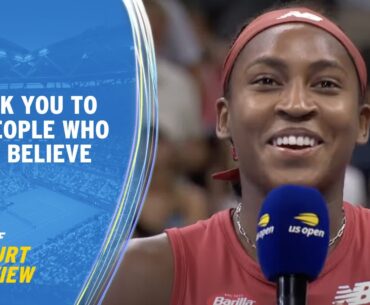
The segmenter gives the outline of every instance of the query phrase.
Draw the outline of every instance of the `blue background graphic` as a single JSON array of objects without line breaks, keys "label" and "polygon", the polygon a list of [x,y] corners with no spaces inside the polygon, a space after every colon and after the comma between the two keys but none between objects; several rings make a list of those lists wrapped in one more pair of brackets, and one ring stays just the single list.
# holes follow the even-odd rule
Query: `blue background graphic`
[{"label": "blue background graphic", "polygon": [[[0,231],[6,232],[5,238],[0,241],[1,246],[32,246],[24,264],[37,267],[31,284],[0,284],[0,305],[46,305],[73,304],[97,257],[120,196],[121,188],[126,175],[135,139],[136,118],[137,114],[135,72],[135,57],[130,22],[123,3],[118,0],[67,0],[61,1],[39,0],[32,1],[8,0],[2,2],[0,13],[0,96],[15,96],[12,103],[15,115],[1,115],[1,120],[37,120],[40,127],[44,120],[55,120],[55,140],[36,140],[28,136],[23,139],[0,140]],[[46,144],[91,144],[91,164],[74,163],[52,164],[8,164],[7,159],[7,144],[39,144],[43,153]],[[106,120],[110,126],[109,136],[105,139],[66,140],[60,127],[62,120]],[[64,110],[62,115],[25,115],[20,97],[22,96],[64,96]],[[97,112],[92,115],[74,115],[70,99],[72,95],[95,96],[98,102]],[[0,262],[1,266],[22,266],[18,262],[14,264]]]}]

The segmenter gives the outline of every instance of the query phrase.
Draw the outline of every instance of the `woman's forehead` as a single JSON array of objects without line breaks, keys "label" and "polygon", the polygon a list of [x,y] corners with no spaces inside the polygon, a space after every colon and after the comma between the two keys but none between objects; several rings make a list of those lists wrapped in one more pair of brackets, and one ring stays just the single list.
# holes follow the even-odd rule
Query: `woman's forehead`
[{"label": "woman's forehead", "polygon": [[337,61],[338,64],[342,65],[344,69],[352,69],[356,76],[355,67],[350,56],[344,47],[335,37],[321,29],[307,24],[299,23],[291,23],[279,25],[269,28],[252,38],[243,49],[239,55],[234,67],[235,68],[240,65],[244,67],[249,65],[263,57],[277,57],[281,59],[286,59],[287,63],[314,62],[325,60],[329,60],[333,62]]}]

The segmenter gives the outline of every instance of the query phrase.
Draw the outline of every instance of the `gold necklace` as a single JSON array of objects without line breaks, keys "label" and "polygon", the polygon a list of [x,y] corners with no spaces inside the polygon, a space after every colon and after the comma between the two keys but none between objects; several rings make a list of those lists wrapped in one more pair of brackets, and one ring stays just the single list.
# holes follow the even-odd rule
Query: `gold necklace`
[{"label": "gold necklace", "polygon": [[[244,238],[251,247],[255,249],[256,247],[255,242],[254,242],[250,239],[246,233],[246,232],[240,221],[240,215],[242,204],[243,203],[239,202],[234,214],[235,220],[238,227],[239,232]],[[338,239],[343,235],[346,224],[346,219],[345,214],[343,214],[342,223],[342,224],[337,233],[335,237],[329,240],[329,245],[327,246],[331,247],[336,241]]]}]

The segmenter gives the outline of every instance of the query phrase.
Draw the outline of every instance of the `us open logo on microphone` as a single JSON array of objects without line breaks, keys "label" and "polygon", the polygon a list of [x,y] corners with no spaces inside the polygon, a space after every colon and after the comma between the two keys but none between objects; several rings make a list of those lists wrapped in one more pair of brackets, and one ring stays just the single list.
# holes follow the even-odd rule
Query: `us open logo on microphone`
[{"label": "us open logo on microphone", "polygon": [[263,239],[264,237],[273,233],[274,231],[274,226],[268,226],[268,225],[270,221],[270,215],[266,213],[260,217],[260,219],[258,223],[258,227],[264,229],[259,230],[256,237],[256,241],[260,240],[258,239]]},{"label": "us open logo on microphone", "polygon": [[289,228],[289,233],[296,234],[301,234],[310,237],[312,236],[322,238],[325,236],[325,231],[319,229],[313,228],[316,227],[319,223],[319,218],[316,214],[312,213],[301,213],[295,217],[293,218],[308,226],[296,226],[290,225]]}]

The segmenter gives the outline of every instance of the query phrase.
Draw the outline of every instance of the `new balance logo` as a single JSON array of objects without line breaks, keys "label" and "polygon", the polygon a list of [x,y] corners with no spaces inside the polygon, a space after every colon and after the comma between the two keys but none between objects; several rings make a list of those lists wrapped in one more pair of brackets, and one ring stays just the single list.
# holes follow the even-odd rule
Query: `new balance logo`
[{"label": "new balance logo", "polygon": [[318,22],[324,19],[318,16],[308,12],[303,12],[303,13],[299,11],[291,11],[277,18],[278,19],[284,19],[289,17],[293,17],[307,19]]},{"label": "new balance logo", "polygon": [[214,305],[253,305],[257,302],[248,299],[245,297],[234,298],[230,298],[219,296],[215,298],[213,303],[211,304]]},{"label": "new balance logo", "polygon": [[338,304],[353,305],[363,305],[370,304],[370,281],[366,282],[356,283],[353,289],[351,289],[349,285],[339,286],[338,289],[333,304],[340,305]]}]

